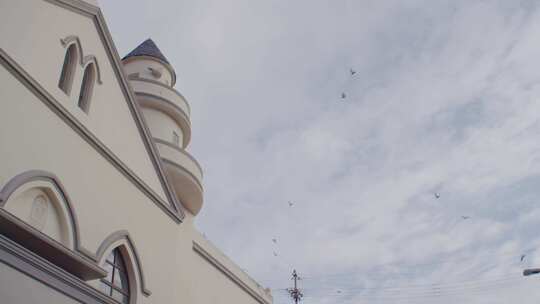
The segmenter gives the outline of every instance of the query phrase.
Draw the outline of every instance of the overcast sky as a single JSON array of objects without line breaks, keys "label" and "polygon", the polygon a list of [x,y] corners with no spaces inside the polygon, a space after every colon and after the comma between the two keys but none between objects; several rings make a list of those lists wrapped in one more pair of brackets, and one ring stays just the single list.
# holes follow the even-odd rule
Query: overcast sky
[{"label": "overcast sky", "polygon": [[125,1],[99,0],[121,56],[151,36],[175,68],[178,75],[177,89],[186,96],[192,107],[193,140],[189,150],[199,160],[205,171],[205,203],[196,223],[203,233],[260,283],[273,289],[276,304],[288,303],[283,288],[290,286],[290,272],[294,266],[305,279],[301,282],[308,304],[449,303],[537,303],[540,296],[540,278],[519,276],[523,268],[540,266],[540,121],[540,1],[294,0],[211,0]]}]

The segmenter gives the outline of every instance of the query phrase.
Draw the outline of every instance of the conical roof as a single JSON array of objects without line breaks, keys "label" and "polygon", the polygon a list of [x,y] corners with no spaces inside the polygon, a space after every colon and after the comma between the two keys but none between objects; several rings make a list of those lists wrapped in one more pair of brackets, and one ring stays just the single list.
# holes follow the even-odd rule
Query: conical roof
[{"label": "conical roof", "polygon": [[129,57],[140,56],[148,56],[156,58],[168,64],[170,64],[169,62],[159,49],[152,39],[149,38],[143,42],[133,50],[124,57],[123,60],[129,58]]}]

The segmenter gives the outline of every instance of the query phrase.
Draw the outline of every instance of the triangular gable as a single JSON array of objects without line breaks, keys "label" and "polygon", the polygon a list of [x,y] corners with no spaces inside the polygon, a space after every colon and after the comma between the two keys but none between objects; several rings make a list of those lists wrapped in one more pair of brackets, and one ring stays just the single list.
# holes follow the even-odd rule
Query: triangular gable
[{"label": "triangular gable", "polygon": [[[24,39],[17,40],[7,32],[1,31],[6,43],[2,55],[6,61],[37,87],[43,90],[43,95],[50,95],[51,103],[55,110],[74,129],[150,199],[177,222],[181,222],[184,215],[174,193],[165,176],[159,157],[141,113],[136,103],[134,95],[124,75],[121,62],[102,14],[99,8],[79,0],[35,0],[22,3],[18,6],[7,7],[8,10],[50,10],[43,18],[34,18],[32,24],[22,22],[21,27],[26,26],[30,32],[36,27],[48,28],[48,31],[39,37],[32,36],[32,41]],[[89,111],[87,115],[73,111],[69,102],[70,96],[62,95],[58,87],[58,80],[50,77],[50,72],[59,72],[64,58],[67,37],[75,37],[84,59],[96,61],[100,80],[95,86]],[[54,54],[56,60],[53,67],[42,68],[49,63],[42,63],[47,59],[9,50],[13,43],[13,50],[22,49],[31,49],[35,45],[43,46],[43,53],[48,56]],[[55,20],[54,14],[63,21],[53,23],[49,20]],[[61,9],[51,11],[51,4]],[[74,91],[70,95],[78,95],[78,88]],[[73,24],[72,28],[66,28],[65,24]],[[61,35],[54,39],[51,35]],[[14,11],[15,16],[20,14]]]}]

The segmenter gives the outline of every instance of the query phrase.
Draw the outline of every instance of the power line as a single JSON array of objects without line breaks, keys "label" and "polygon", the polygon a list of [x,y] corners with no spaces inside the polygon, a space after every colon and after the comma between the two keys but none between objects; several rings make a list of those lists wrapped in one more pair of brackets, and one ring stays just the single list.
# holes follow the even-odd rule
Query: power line
[{"label": "power line", "polygon": [[481,281],[469,282],[465,284],[439,285],[441,286],[426,286],[410,288],[401,287],[389,288],[333,288],[319,289],[325,293],[331,290],[335,292],[331,294],[336,295],[335,291],[338,290],[343,294],[353,293],[368,292],[373,293],[382,292],[390,294],[397,293],[415,293],[430,291],[449,291],[463,289],[473,289],[478,287],[482,287],[497,284],[503,284],[509,282],[517,282],[519,281],[524,282],[520,276],[519,278],[515,277],[516,278],[507,278],[487,281]]},{"label": "power line", "polygon": [[[406,288],[419,288],[440,287],[458,285],[462,285],[472,283],[478,283],[494,281],[499,280],[516,278],[517,279],[522,279],[521,275],[513,274],[506,274],[500,276],[479,278],[475,279],[456,281],[458,282],[443,282],[424,284],[413,284],[401,286],[387,286],[369,287],[357,286],[353,285],[352,287],[360,289],[369,290],[403,289]],[[335,288],[349,286],[354,283],[347,284],[343,285],[333,284],[317,284],[313,287],[304,288],[304,290],[322,290],[331,288]],[[276,291],[281,290],[286,290],[286,288],[277,288]],[[307,283],[310,285],[309,280]]]},{"label": "power line", "polygon": [[[508,256],[517,257],[524,253],[529,254],[532,252],[536,251],[536,248],[529,248],[529,249],[517,252],[510,252],[499,254],[495,252],[491,251],[491,254],[484,254],[471,257],[465,257],[450,259],[445,259],[441,261],[426,263],[421,263],[404,265],[396,262],[380,264],[369,268],[370,269],[357,269],[353,271],[340,273],[315,275],[308,275],[303,277],[303,279],[315,281],[316,280],[322,280],[330,278],[343,277],[352,277],[361,275],[381,273],[387,272],[390,273],[417,273],[419,270],[409,271],[410,272],[399,270],[404,269],[418,268],[428,266],[441,265],[458,262],[459,261],[468,261],[477,258],[484,258],[488,256]],[[388,268],[395,268],[395,270],[389,271]],[[497,263],[498,266],[501,263]],[[515,264],[513,263],[509,265]]]},{"label": "power line", "polygon": [[[434,284],[414,285],[391,287],[380,287],[374,288],[354,287],[350,288],[336,287],[324,287],[317,289],[308,289],[314,291],[306,298],[321,297],[338,298],[342,299],[347,297],[360,298],[374,298],[378,299],[385,298],[408,298],[420,298],[433,297],[467,295],[496,290],[500,290],[512,285],[525,282],[521,276],[503,276],[495,278],[479,280],[472,280],[463,282],[441,283]],[[338,295],[336,291],[340,292]]]},{"label": "power line", "polygon": [[[338,298],[343,299],[344,297],[351,296],[351,300],[400,300],[423,299],[442,297],[459,297],[485,294],[489,293],[491,294],[496,290],[501,291],[519,283],[515,280],[513,281],[508,281],[489,284],[488,285],[465,288],[449,290],[430,290],[421,292],[413,293],[384,294],[362,294],[338,296],[339,295],[320,295],[329,298]],[[305,298],[314,298],[314,296],[309,296]]]}]

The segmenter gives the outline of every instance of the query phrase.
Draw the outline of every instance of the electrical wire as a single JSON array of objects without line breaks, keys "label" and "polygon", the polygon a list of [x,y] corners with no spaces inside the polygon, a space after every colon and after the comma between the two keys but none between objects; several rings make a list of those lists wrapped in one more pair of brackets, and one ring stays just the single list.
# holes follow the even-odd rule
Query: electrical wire
[{"label": "electrical wire", "polygon": [[[491,256],[506,256],[518,257],[522,254],[529,254],[537,250],[535,248],[530,248],[524,251],[501,253],[492,252],[491,254],[484,254],[477,256],[466,258],[466,257],[451,259],[446,259],[442,261],[425,263],[410,264],[406,265],[395,263],[387,263],[381,264],[371,267],[367,270],[357,269],[353,271],[349,272],[329,274],[313,275],[306,275],[302,276],[302,280],[317,280],[341,277],[353,277],[361,275],[365,276],[370,274],[387,272],[388,273],[416,273],[418,268],[422,267],[448,264],[463,261],[469,261],[475,258],[483,258]],[[415,267],[415,270],[408,272],[399,269],[410,269]],[[391,266],[395,270],[388,270]]]}]

